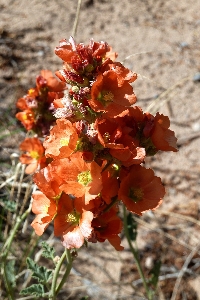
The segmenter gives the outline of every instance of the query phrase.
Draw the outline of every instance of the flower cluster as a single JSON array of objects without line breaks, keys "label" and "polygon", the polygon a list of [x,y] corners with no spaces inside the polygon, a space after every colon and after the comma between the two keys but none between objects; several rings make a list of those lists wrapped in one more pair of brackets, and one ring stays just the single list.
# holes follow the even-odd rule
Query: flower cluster
[{"label": "flower cluster", "polygon": [[58,80],[54,77],[51,71],[47,70],[42,70],[40,75],[36,79],[36,87],[29,89],[28,93],[22,98],[18,99],[17,104],[17,108],[22,111],[16,114],[16,118],[22,123],[26,130],[30,131],[31,130],[41,137],[49,133],[50,126],[55,122],[55,118],[52,113],[53,107],[52,103],[54,99],[58,99],[64,95],[63,93],[66,85]]},{"label": "flower cluster", "polygon": [[46,164],[45,168],[40,164],[41,169],[34,174],[34,181],[40,190],[33,194],[33,212],[37,215],[31,225],[40,236],[52,220],[54,224],[54,234],[61,237],[63,245],[68,249],[79,248],[86,242],[103,242],[107,239],[117,251],[123,249],[119,235],[122,229],[122,222],[118,215],[120,201],[123,202],[129,211],[140,215],[145,211],[154,209],[161,203],[165,190],[159,177],[155,176],[153,170],[144,167],[145,157],[154,155],[159,151],[177,151],[175,133],[169,129],[170,123],[168,117],[158,113],[154,116],[149,113],[144,113],[140,107],[133,105],[137,100],[133,90],[132,83],[137,79],[137,75],[115,60],[117,56],[107,43],[90,41],[88,45],[76,44],[72,36],[69,41],[63,40],[55,50],[56,55],[62,59],[63,63],[62,70],[55,72],[59,79],[69,87],[61,98],[55,97],[53,104],[56,123],[51,129],[43,144],[45,150]]}]

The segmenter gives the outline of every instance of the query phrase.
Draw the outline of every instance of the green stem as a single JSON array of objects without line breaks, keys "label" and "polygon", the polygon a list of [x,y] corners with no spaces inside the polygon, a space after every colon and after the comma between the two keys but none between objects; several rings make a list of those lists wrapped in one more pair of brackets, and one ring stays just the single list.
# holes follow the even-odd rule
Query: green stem
[{"label": "green stem", "polygon": [[56,294],[58,294],[58,293],[62,287],[70,273],[72,266],[72,259],[71,254],[69,249],[66,249],[66,253],[67,261],[68,262],[66,270],[61,281],[57,287],[56,290]]},{"label": "green stem", "polygon": [[[53,277],[52,282],[51,290],[49,300],[54,300],[57,298],[55,298],[58,293],[62,287],[66,280],[70,272],[72,265],[72,260],[70,252],[70,250],[66,249],[64,253],[62,255],[57,265],[56,266]],[[56,288],[57,281],[59,274],[59,272],[64,261],[67,256],[67,258],[68,263],[67,268],[63,277],[59,285]]]},{"label": "green stem", "polygon": [[10,299],[14,300],[13,295],[13,290],[8,280],[6,272],[6,263],[7,257],[9,253],[13,240],[18,229],[21,224],[25,218],[26,218],[30,211],[30,209],[27,209],[22,216],[17,218],[16,223],[14,227],[11,232],[10,236],[9,237],[4,245],[3,249],[1,250],[2,252],[2,262],[4,273],[4,279],[6,288]]},{"label": "green stem", "polygon": [[149,288],[146,281],[142,268],[140,262],[138,252],[133,246],[132,244],[128,230],[127,223],[127,218],[126,209],[124,205],[123,204],[124,218],[124,231],[129,245],[130,249],[133,254],[138,271],[143,283],[143,285],[145,289],[147,297],[150,300],[150,293]]},{"label": "green stem", "polygon": [[6,266],[4,262],[3,265],[3,269],[4,273],[3,275],[5,276],[3,276],[6,289],[7,289],[8,295],[8,299],[10,300],[14,300],[13,290],[8,279],[7,275]]}]

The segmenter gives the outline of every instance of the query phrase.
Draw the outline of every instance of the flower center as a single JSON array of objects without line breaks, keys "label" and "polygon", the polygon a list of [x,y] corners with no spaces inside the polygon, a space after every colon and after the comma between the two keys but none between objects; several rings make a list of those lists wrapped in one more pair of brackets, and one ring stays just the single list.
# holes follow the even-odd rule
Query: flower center
[{"label": "flower center", "polygon": [[143,197],[143,192],[141,188],[132,188],[134,187],[130,188],[129,193],[129,195],[128,196],[136,203],[140,201]]},{"label": "flower center", "polygon": [[107,91],[103,90],[104,91],[101,91],[98,95],[97,99],[104,105],[107,106],[105,105],[109,105],[112,101],[113,103],[114,95],[111,91]]},{"label": "flower center", "polygon": [[108,143],[110,140],[110,135],[107,131],[105,134],[104,132],[103,138],[105,143]]},{"label": "flower center", "polygon": [[110,91],[105,91],[107,92],[103,92],[103,100],[106,101],[113,101],[114,96],[112,92]]},{"label": "flower center", "polygon": [[30,97],[31,96],[34,94],[35,90],[33,89],[29,89],[28,94],[29,92]]},{"label": "flower center", "polygon": [[40,156],[39,156],[38,152],[33,150],[34,151],[30,151],[30,156],[35,159],[38,160]]},{"label": "flower center", "polygon": [[63,146],[68,146],[69,142],[69,138],[61,138],[60,141],[60,145]]},{"label": "flower center", "polygon": [[66,218],[66,222],[73,223],[78,223],[79,221],[79,214],[78,214],[75,212],[67,214]]},{"label": "flower center", "polygon": [[82,172],[77,176],[78,182],[85,186],[87,186],[89,182],[90,183],[92,180],[92,179],[90,171],[88,170],[89,171]]}]

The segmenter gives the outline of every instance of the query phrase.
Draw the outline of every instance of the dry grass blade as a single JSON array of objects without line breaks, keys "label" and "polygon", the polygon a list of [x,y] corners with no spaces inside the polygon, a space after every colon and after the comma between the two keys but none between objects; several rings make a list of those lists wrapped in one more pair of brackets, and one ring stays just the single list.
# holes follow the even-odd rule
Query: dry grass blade
[{"label": "dry grass blade", "polygon": [[159,228],[156,228],[149,223],[148,223],[143,220],[139,218],[134,216],[134,218],[138,223],[147,228],[153,230],[170,239],[183,246],[187,249],[193,250],[193,247],[184,242],[179,239],[174,237],[174,236],[169,234],[165,232]]},{"label": "dry grass blade", "polygon": [[193,249],[186,259],[184,264],[180,272],[179,273],[178,277],[175,284],[173,292],[171,299],[171,300],[175,300],[178,293],[179,288],[181,281],[186,269],[187,269],[188,266],[193,257],[198,251],[200,247],[200,242],[199,245],[198,243],[194,249],[193,247]]},{"label": "dry grass blade", "polygon": [[169,102],[171,98],[170,95],[170,93],[176,89],[176,88],[184,83],[189,80],[192,80],[191,76],[186,76],[188,77],[185,77],[180,80],[168,89],[162,93],[160,95],[156,100],[152,101],[150,105],[147,107],[147,111],[151,112],[153,114],[157,112],[161,106],[165,105],[164,104]]},{"label": "dry grass blade", "polygon": [[200,225],[200,221],[195,219],[195,218],[189,216],[178,214],[180,213],[176,213],[169,211],[170,212],[159,210],[155,211],[157,212],[153,212],[156,214],[173,216],[174,217],[187,221],[197,224],[199,227]]}]

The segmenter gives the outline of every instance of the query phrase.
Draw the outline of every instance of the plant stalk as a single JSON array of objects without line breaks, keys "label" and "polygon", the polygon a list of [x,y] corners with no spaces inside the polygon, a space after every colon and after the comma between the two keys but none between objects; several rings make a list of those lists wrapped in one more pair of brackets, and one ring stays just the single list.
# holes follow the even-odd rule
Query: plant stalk
[{"label": "plant stalk", "polygon": [[143,285],[145,289],[148,300],[151,300],[150,291],[144,275],[140,262],[138,252],[133,246],[132,244],[128,230],[127,223],[127,215],[125,205],[123,205],[124,219],[124,230],[129,246],[132,253],[134,257],[135,261],[138,271],[143,283]]},{"label": "plant stalk", "polygon": [[[55,300],[56,298],[56,296],[62,287],[66,280],[70,272],[72,265],[72,260],[70,252],[70,250],[66,249],[63,253],[59,261],[56,266],[53,277],[52,282],[52,283],[49,300]],[[68,262],[66,270],[61,281],[57,287],[56,288],[57,283],[58,275],[59,277],[59,272],[63,263],[65,259],[66,257]]]}]

